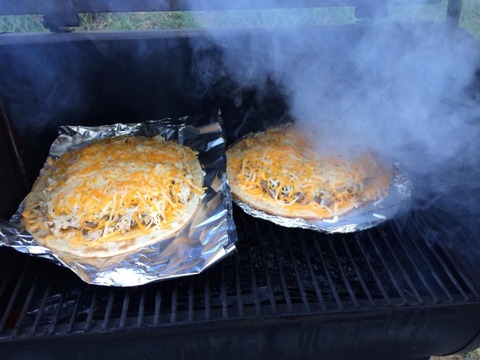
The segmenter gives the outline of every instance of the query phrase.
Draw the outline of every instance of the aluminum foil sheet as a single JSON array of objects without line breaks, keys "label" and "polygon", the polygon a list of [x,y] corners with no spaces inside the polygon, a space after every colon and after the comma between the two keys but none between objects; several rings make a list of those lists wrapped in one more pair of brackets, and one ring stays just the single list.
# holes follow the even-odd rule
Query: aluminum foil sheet
[{"label": "aluminum foil sheet", "polygon": [[364,230],[376,226],[406,210],[410,207],[412,190],[412,186],[411,182],[408,178],[401,170],[399,164],[394,164],[394,173],[391,184],[389,188],[387,196],[374,202],[367,203],[349,212],[342,216],[335,217],[331,219],[310,220],[272,215],[260,210],[256,209],[250,205],[234,197],[234,202],[248,214],[254,217],[270,221],[281,226],[293,228],[301,228],[330,233],[349,233]]},{"label": "aluminum foil sheet", "polygon": [[[9,222],[0,219],[0,246],[7,246],[31,255],[48,259],[59,265],[69,268],[87,283],[98,285],[115,286],[134,286],[165,279],[196,274],[222,259],[234,250],[237,237],[232,215],[231,195],[225,172],[225,139],[219,115],[209,113],[175,119],[154,120],[141,123],[118,124],[95,127],[64,126],[59,129],[59,135],[52,145],[48,156],[55,159],[67,151],[94,139],[125,135],[162,136],[167,140],[177,141],[196,150],[205,175],[204,179],[205,195],[198,210],[188,224],[171,237],[158,243],[143,248],[136,252],[104,258],[82,258],[67,254],[54,253],[50,250],[35,243],[35,239],[20,224],[23,201]],[[46,161],[43,171],[48,166]]]}]

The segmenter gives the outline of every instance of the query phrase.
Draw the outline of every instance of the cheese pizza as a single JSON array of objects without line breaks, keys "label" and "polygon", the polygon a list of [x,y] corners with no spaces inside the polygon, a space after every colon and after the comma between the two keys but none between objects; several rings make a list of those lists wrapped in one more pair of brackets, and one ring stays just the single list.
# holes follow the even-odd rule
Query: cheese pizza
[{"label": "cheese pizza", "polygon": [[269,129],[264,132],[252,134],[240,140],[227,150],[227,175],[234,197],[258,210],[274,215],[315,220],[320,219],[329,219],[342,215],[368,202],[381,198],[387,194],[391,176],[381,165],[374,155],[367,153],[351,158],[321,154],[304,133],[294,125],[290,124]]},{"label": "cheese pizza", "polygon": [[67,152],[55,161],[51,160],[48,168],[40,176],[25,200],[22,215],[22,223],[38,243],[53,250],[82,257],[106,257],[129,252],[165,239],[181,229],[192,217],[200,204],[203,193],[203,172],[196,154],[192,149],[174,142],[166,141],[161,137],[120,136],[112,138],[95,140],[82,147]]}]

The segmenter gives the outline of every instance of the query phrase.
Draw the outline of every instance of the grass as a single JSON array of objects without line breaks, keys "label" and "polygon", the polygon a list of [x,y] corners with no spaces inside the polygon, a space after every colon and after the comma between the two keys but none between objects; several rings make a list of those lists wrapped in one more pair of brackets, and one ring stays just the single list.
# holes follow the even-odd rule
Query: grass
[{"label": "grass", "polygon": [[[270,27],[304,25],[318,25],[352,23],[363,20],[355,18],[354,7],[327,8],[279,9],[253,10],[221,11],[170,12],[105,13],[93,14],[79,14],[80,26],[72,29],[74,31],[120,31],[198,28],[245,27]],[[409,22],[421,20],[436,21],[445,21],[448,0],[442,0],[438,3],[423,5],[403,5],[389,6],[389,15],[380,21],[384,22]],[[26,16],[0,16],[0,32],[32,32],[47,31],[43,26],[41,15],[28,15]],[[460,26],[475,36],[480,39],[480,2],[476,0],[463,0]]]},{"label": "grass", "polygon": [[460,26],[472,34],[478,39],[480,38],[480,2],[477,0],[464,0],[462,6],[462,10],[460,20]]},{"label": "grass", "polygon": [[[256,27],[275,27],[305,25],[324,25],[353,23],[364,20],[355,18],[355,7],[342,7],[334,8],[324,7],[319,8],[268,9],[260,10],[235,10],[180,12],[167,12],[143,13],[82,15],[80,29],[89,30],[140,30],[192,28],[212,28],[237,27],[241,28]],[[380,22],[444,21],[446,16],[448,0],[442,0],[438,3],[423,5],[398,5],[389,7],[388,17],[380,18]],[[465,4],[461,24],[478,38],[480,38],[480,13],[472,10],[478,7],[477,0],[463,0]]]},{"label": "grass", "polygon": [[44,32],[48,31],[43,25],[43,16],[39,15],[16,15],[14,16],[0,16],[0,33],[7,32]]},{"label": "grass", "polygon": [[74,30],[91,31],[97,31],[108,30],[112,31],[119,30],[123,31],[136,30],[150,30],[175,29],[194,28],[198,26],[192,13],[186,12],[139,12],[135,13],[109,13],[87,14],[79,14],[80,26]]}]

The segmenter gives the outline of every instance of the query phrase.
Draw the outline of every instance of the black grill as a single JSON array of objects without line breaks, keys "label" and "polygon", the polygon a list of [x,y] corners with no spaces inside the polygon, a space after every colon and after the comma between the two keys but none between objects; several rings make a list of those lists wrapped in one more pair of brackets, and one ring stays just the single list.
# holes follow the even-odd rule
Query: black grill
[{"label": "black grill", "polygon": [[478,289],[456,258],[454,249],[446,243],[424,241],[418,235],[428,227],[429,219],[426,214],[417,212],[406,218],[389,222],[372,230],[343,235],[327,235],[311,231],[284,228],[251,218],[235,207],[235,217],[239,235],[238,252],[198,276],[165,281],[134,288],[106,288],[86,285],[66,269],[56,267],[47,262],[2,249],[0,297],[0,336],[3,343],[10,343],[20,339],[44,339],[47,343],[65,335],[113,334],[128,330],[188,328],[188,325],[201,324],[207,328],[214,326],[229,327],[242,321],[266,322],[291,316],[302,317],[384,310],[431,308],[479,303]]},{"label": "black grill", "polygon": [[[480,346],[480,268],[478,264],[478,171],[466,170],[456,175],[465,177],[463,190],[455,193],[455,202],[442,202],[441,197],[412,198],[413,210],[367,231],[329,235],[312,231],[284,228],[249,216],[234,206],[234,218],[238,231],[237,251],[200,274],[131,288],[112,288],[87,285],[69,270],[40,259],[0,246],[0,359],[105,359],[109,358],[250,359],[416,359],[468,350]],[[288,111],[282,91],[273,78],[265,83],[266,99],[256,89],[240,88],[223,68],[220,45],[202,47],[210,41],[201,30],[181,31],[0,35],[0,97],[3,103],[0,118],[0,219],[9,219],[39,173],[59,125],[95,125],[183,116],[221,108],[228,143],[251,131],[263,130],[279,121]],[[354,87],[358,78],[349,73],[342,54],[344,48],[353,48],[369,26],[368,21],[356,24],[304,28],[307,37],[338,39],[338,43],[322,50],[324,65],[350,78]],[[225,32],[241,44],[253,38],[252,33],[240,31]],[[325,0],[321,5],[365,5],[369,9],[372,2]],[[426,25],[430,35],[446,32],[442,24]],[[282,35],[259,30],[255,36],[282,40]],[[211,64],[208,73],[196,72],[196,64]],[[57,25],[63,27],[63,14],[50,14]],[[450,0],[449,13],[456,13],[458,1]],[[32,3],[24,11],[35,14],[38,7]],[[22,12],[14,6],[3,9],[5,13]],[[191,47],[191,39],[201,40],[199,49]],[[118,11],[146,10],[125,8],[120,1]],[[479,100],[477,88],[472,88],[473,97]],[[385,24],[385,30],[395,31],[396,27]],[[455,36],[466,37],[465,33],[455,30]],[[152,1],[134,2],[141,7]],[[454,25],[458,17],[446,26]]]}]

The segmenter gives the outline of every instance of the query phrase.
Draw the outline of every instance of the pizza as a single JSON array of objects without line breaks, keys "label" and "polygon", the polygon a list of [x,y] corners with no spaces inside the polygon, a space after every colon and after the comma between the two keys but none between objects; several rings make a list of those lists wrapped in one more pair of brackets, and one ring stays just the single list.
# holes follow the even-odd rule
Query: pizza
[{"label": "pizza", "polygon": [[49,159],[48,167],[38,178],[32,190],[25,199],[22,214],[22,222],[36,242],[55,251],[83,257],[107,257],[132,251],[167,238],[181,229],[192,218],[200,204],[203,193],[203,171],[195,151],[176,142],[166,141],[160,136],[150,138],[138,136],[121,136],[90,141],[87,145],[68,151],[56,160]]},{"label": "pizza", "polygon": [[391,176],[372,153],[367,153],[351,158],[331,155],[331,151],[323,155],[309,139],[307,135],[292,123],[272,128],[262,132],[250,134],[237,142],[227,150],[227,177],[235,198],[257,209],[272,215],[310,220],[329,219],[342,215],[364,204],[381,198],[387,195]]}]

